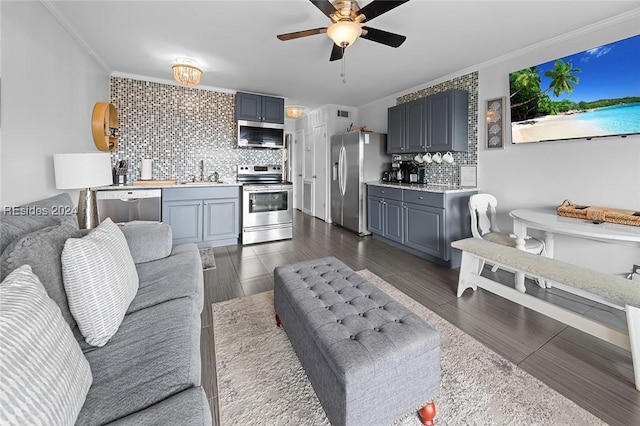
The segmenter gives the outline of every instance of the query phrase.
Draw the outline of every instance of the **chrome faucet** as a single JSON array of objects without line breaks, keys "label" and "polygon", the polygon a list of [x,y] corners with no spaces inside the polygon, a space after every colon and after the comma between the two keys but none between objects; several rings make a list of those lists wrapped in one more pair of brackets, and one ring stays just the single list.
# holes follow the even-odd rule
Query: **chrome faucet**
[{"label": "chrome faucet", "polygon": [[200,161],[200,182],[203,182],[204,180],[204,173],[205,175],[204,168],[204,161],[202,158]]},{"label": "chrome faucet", "polygon": [[209,176],[209,181],[212,182],[219,182],[219,173],[216,171],[214,171],[212,175]]}]

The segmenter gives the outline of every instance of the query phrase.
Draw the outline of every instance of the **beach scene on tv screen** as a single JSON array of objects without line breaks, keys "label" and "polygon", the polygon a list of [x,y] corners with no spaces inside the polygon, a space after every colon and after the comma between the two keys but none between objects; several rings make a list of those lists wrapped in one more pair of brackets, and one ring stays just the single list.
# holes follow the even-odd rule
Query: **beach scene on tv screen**
[{"label": "beach scene on tv screen", "polygon": [[512,143],[636,134],[640,134],[640,35],[632,37],[510,73],[510,94]]}]

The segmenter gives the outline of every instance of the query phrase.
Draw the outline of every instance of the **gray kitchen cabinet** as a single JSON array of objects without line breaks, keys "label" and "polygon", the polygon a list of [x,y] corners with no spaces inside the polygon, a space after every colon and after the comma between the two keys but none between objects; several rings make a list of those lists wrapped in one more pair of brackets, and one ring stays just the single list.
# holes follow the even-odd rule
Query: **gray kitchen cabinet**
[{"label": "gray kitchen cabinet", "polygon": [[204,216],[203,241],[213,241],[237,238],[239,234],[239,200],[234,198],[227,198],[223,199],[212,199],[204,200]]},{"label": "gray kitchen cabinet", "polygon": [[369,185],[368,187],[367,208],[367,219],[368,229],[371,233],[379,235],[390,240],[402,243],[404,237],[402,199],[402,190],[393,188],[378,187]]},{"label": "gray kitchen cabinet", "polygon": [[444,244],[446,239],[444,226],[445,222],[445,210],[443,209],[409,203],[404,203],[404,244],[419,251],[427,253],[440,258],[445,258],[445,249]]},{"label": "gray kitchen cabinet", "polygon": [[186,243],[195,243],[202,247],[212,247],[237,244],[240,232],[240,192],[238,186],[226,186],[224,187],[191,187],[165,188],[162,192],[162,220],[171,226],[174,245]]},{"label": "gray kitchen cabinet", "polygon": [[383,205],[384,207],[384,202],[383,198],[372,196],[368,196],[367,201],[367,216],[368,229],[371,233],[380,235],[384,235],[384,227],[383,218],[384,212]]},{"label": "gray kitchen cabinet", "polygon": [[261,95],[249,93],[237,92],[235,99],[235,120],[242,120],[275,123],[284,124],[284,98]]},{"label": "gray kitchen cabinet", "polygon": [[406,103],[405,136],[405,152],[412,153],[422,152],[427,149],[428,141],[426,137],[426,131],[424,123],[424,118],[427,108],[427,103],[424,98]]},{"label": "gray kitchen cabinet", "polygon": [[426,107],[425,99],[420,99],[410,102],[404,103],[388,109],[388,115],[387,152],[397,154],[422,152],[426,150],[426,144],[424,118]]},{"label": "gray kitchen cabinet", "polygon": [[162,218],[163,222],[169,224],[172,229],[172,236],[174,245],[189,243],[198,243],[202,241],[202,215],[203,209],[201,200],[181,200],[179,201],[166,201],[162,203]]},{"label": "gray kitchen cabinet", "polygon": [[468,151],[468,92],[461,90],[453,89],[388,108],[388,139],[387,152],[395,154],[427,152]]},{"label": "gray kitchen cabinet", "polygon": [[460,267],[460,251],[451,249],[451,242],[471,236],[468,202],[470,195],[478,192],[474,190],[443,192],[434,192],[390,187],[370,184],[368,188],[368,226],[374,237],[411,253],[451,268]]},{"label": "gray kitchen cabinet", "polygon": [[405,104],[401,104],[388,109],[388,118],[387,141],[387,153],[392,154],[399,154],[404,153],[405,145],[404,139],[405,125],[405,118],[406,108]]},{"label": "gray kitchen cabinet", "polygon": [[427,151],[431,152],[446,151],[468,151],[468,92],[461,90],[453,89],[447,91],[435,94],[427,97],[427,112],[425,122],[425,133],[428,141],[427,146]]},{"label": "gray kitchen cabinet", "polygon": [[403,243],[404,234],[403,203],[400,201],[390,199],[385,201],[383,206],[384,232],[383,236],[391,240],[399,243]]}]

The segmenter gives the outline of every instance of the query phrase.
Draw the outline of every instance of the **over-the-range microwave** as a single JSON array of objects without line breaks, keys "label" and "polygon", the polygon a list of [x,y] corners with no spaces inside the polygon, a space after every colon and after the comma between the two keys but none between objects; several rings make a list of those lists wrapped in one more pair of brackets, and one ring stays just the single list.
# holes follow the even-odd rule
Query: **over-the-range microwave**
[{"label": "over-the-range microwave", "polygon": [[237,121],[238,133],[238,147],[249,148],[266,148],[277,149],[284,148],[285,132],[285,128],[284,124],[239,120]]}]

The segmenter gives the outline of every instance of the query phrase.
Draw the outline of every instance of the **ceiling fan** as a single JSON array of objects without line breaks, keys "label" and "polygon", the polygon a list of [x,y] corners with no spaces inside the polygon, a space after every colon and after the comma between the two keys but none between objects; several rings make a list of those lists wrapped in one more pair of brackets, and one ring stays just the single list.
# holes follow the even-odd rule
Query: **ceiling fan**
[{"label": "ceiling fan", "polygon": [[391,1],[387,0],[374,0],[362,8],[358,5],[357,1],[350,1],[338,0],[331,2],[327,0],[309,0],[333,22],[329,27],[323,27],[277,35],[277,39],[284,41],[325,33],[334,41],[333,47],[330,57],[330,62],[343,58],[345,48],[353,44],[358,37],[397,48],[406,40],[405,36],[361,25],[405,3],[410,0]]}]

